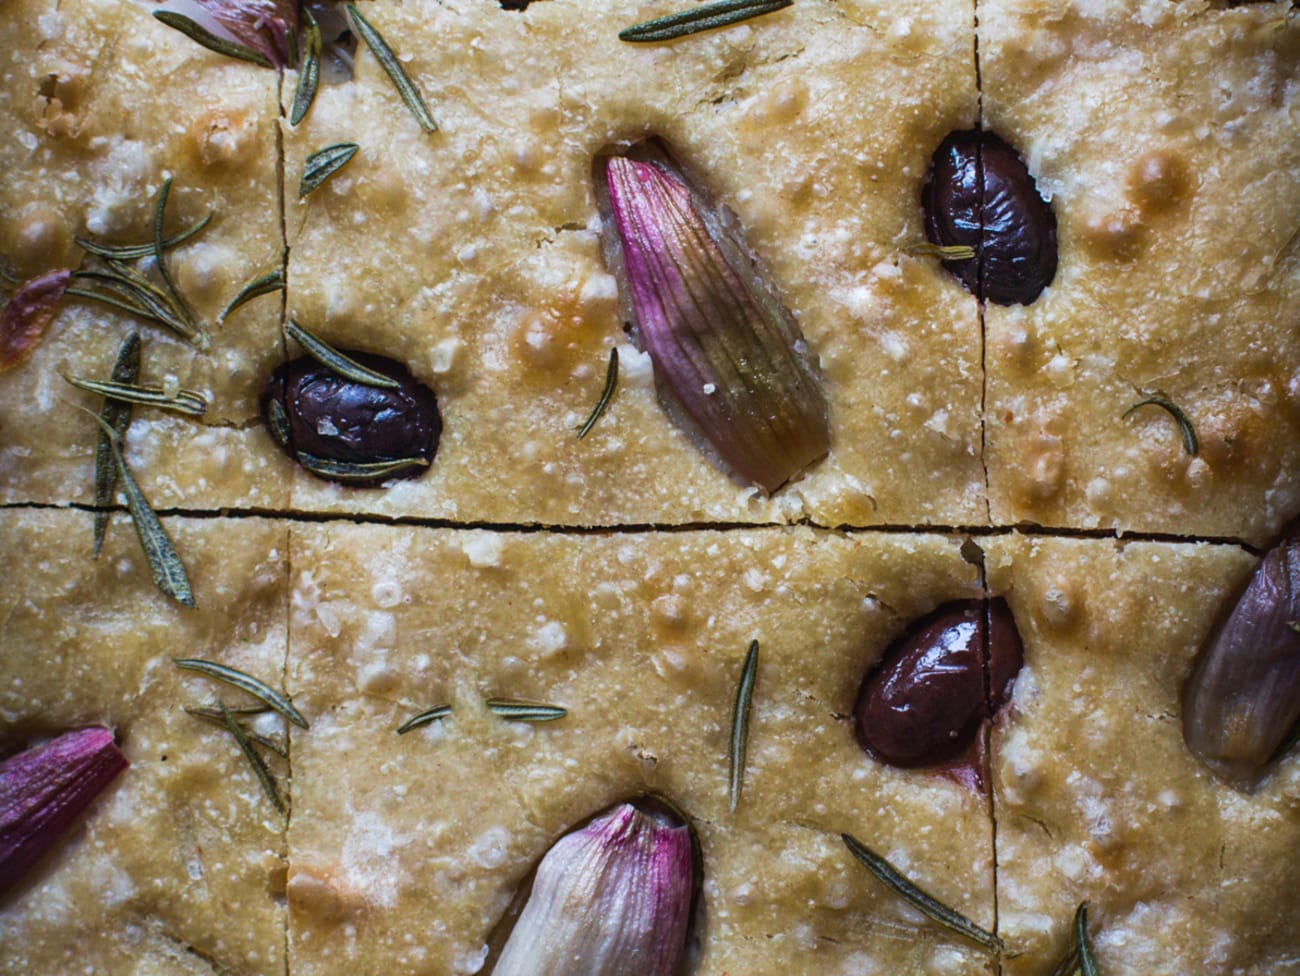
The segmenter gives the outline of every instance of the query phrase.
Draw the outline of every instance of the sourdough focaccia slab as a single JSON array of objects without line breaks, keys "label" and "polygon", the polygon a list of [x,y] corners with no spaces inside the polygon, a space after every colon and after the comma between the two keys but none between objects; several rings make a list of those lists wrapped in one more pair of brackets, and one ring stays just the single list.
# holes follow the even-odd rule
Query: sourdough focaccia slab
[{"label": "sourdough focaccia slab", "polygon": [[[979,595],[978,570],[962,558],[959,540],[929,535],[842,537],[800,530],[578,536],[326,525],[294,527],[289,689],[313,725],[294,740],[295,807],[289,830],[290,967],[298,973],[473,973],[483,967],[488,940],[519,886],[556,838],[615,802],[654,792],[683,807],[699,831],[704,863],[702,976],[736,971],[985,973],[987,957],[903,906],[851,858],[838,836],[845,830],[871,842],[939,896],[988,927],[992,924],[992,840],[985,796],[939,775],[887,769],[861,753],[849,719],[861,677],[904,623],[942,601]],[[748,762],[739,809],[728,814],[728,738],[732,703],[746,646],[761,641]],[[565,719],[538,725],[508,722],[487,712],[484,701],[493,698],[527,698],[568,708]],[[452,717],[399,737],[397,727],[439,703],[453,705]]]},{"label": "sourdough focaccia slab", "polygon": [[[973,125],[978,110],[969,8],[957,2],[809,4],[677,44],[638,46],[617,40],[620,28],[670,10],[664,3],[617,6],[573,0],[538,1],[519,13],[476,1],[364,5],[422,87],[440,131],[425,135],[364,47],[350,85],[322,85],[308,118],[286,132],[289,313],[337,346],[381,353],[403,362],[438,394],[445,426],[439,458],[427,476],[374,495],[341,491],[303,473],[294,481],[296,510],[377,512],[474,521],[583,525],[814,520],[823,524],[981,525],[986,519],[979,436],[980,338],[975,302],[931,260],[905,253],[923,240],[918,199],[928,157],[948,130]],[[665,415],[657,402],[649,362],[624,337],[615,283],[602,261],[592,164],[598,152],[654,136],[666,139],[737,216],[824,372],[833,433],[830,456],[770,500],[723,474]],[[300,201],[294,192],[307,155],[341,141],[361,146],[354,160]],[[583,442],[573,434],[597,399],[611,345],[621,351],[621,382],[609,411]]]},{"label": "sourdough focaccia slab", "polygon": [[[1030,307],[989,305],[983,314],[988,338],[987,463],[993,522],[1242,538],[1265,545],[1300,506],[1300,249],[1300,140],[1297,136],[1300,37],[1283,4],[1248,4],[1226,9],[1204,4],[1087,4],[1058,0],[992,0],[980,4],[980,58],[984,125],[1018,147],[1057,214],[1061,247],[1055,282]],[[1144,407],[1125,418],[1125,410],[1154,393],[1183,409],[1200,437],[1197,454],[1185,450],[1176,421],[1158,407]]]},{"label": "sourdough focaccia slab", "polygon": [[[164,178],[173,178],[165,233],[175,234],[212,212],[211,222],[200,234],[166,255],[171,275],[211,341],[206,351],[104,304],[68,296],[29,361],[0,375],[0,500],[9,503],[63,504],[92,501],[96,427],[74,404],[98,411],[101,400],[74,389],[59,374],[107,380],[121,339],[137,328],[144,338],[141,383],[195,390],[209,401],[201,421],[138,408],[128,443],[128,459],[149,499],[159,508],[286,508],[290,470],[259,422],[257,397],[268,373],[283,356],[277,300],[265,297],[218,324],[220,314],[246,280],[282,261],[276,140],[277,86],[274,74],[207,52],[133,3],[23,4],[5,10],[6,83],[0,87],[0,104],[10,135],[0,149],[6,177],[0,191],[0,253],[23,276],[59,268],[92,267],[74,236],[117,245],[151,242],[155,204]],[[113,293],[96,282],[74,281],[74,285]]]},{"label": "sourdough focaccia slab", "polygon": [[1250,796],[1222,783],[1192,755],[1183,743],[1180,695],[1195,656],[1248,577],[1256,561],[1235,547],[1071,540],[1011,536],[984,541],[990,587],[1007,597],[1025,642],[1025,661],[1008,714],[993,735],[994,816],[997,824],[999,930],[1011,951],[1024,953],[1005,964],[1009,974],[1043,973],[1042,961],[1065,954],[1070,916],[1079,902],[1088,900],[1101,973],[1178,972],[1280,974],[1294,973],[1300,905],[1290,894],[1300,885],[1300,765],[1286,761]]},{"label": "sourdough focaccia slab", "polygon": [[[284,825],[227,733],[185,713],[186,706],[203,707],[223,694],[231,707],[247,704],[238,691],[178,671],[171,658],[194,656],[216,660],[280,685],[287,646],[287,528],[270,520],[166,520],[168,529],[190,564],[198,610],[181,610],[155,590],[127,518],[116,517],[100,560],[89,559],[90,517],[87,513],[8,511],[0,514],[0,552],[29,556],[0,601],[0,721],[8,746],[88,725],[113,728],[131,766],[104,791],[83,823],[0,902],[0,972],[20,976],[81,972],[109,974],[273,974],[284,970]],[[279,736],[279,719],[257,726]]]}]

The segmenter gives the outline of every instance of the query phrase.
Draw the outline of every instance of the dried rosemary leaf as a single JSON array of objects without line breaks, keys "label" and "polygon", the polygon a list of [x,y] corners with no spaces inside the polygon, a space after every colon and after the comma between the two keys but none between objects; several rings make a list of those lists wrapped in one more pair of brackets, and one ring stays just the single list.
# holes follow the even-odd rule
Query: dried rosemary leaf
[{"label": "dried rosemary leaf", "polygon": [[[288,750],[276,742],[249,729],[245,726],[241,726],[245,734],[252,743],[259,745],[271,751],[282,758],[288,758]],[[194,717],[225,728],[225,719],[220,709],[185,707],[185,712]],[[227,714],[234,715],[240,710],[227,709]]]},{"label": "dried rosemary leaf", "polygon": [[119,434],[97,415],[93,414],[102,431],[108,435],[111,452],[141,546],[149,563],[154,582],[163,593],[184,606],[191,608],[196,606],[188,578],[182,562],[160,521],[135,481],[122,455]]},{"label": "dried rosemary leaf", "polygon": [[908,254],[917,255],[935,256],[947,261],[962,261],[974,259],[976,255],[975,248],[969,245],[941,245],[928,242],[913,245],[905,249]]},{"label": "dried rosemary leaf", "polygon": [[268,423],[270,432],[275,440],[282,447],[289,446],[290,432],[289,423],[287,414],[278,399],[272,398],[268,402]]},{"label": "dried rosemary leaf", "polygon": [[401,725],[396,731],[399,736],[408,732],[430,724],[448,716],[452,713],[452,705],[446,704],[432,708],[413,717]]},{"label": "dried rosemary leaf", "polygon": [[564,718],[569,713],[563,707],[513,699],[490,699],[485,703],[490,713],[510,721],[531,722],[537,723],[553,721]]},{"label": "dried rosemary leaf", "polygon": [[363,463],[324,458],[300,451],[295,453],[295,457],[302,466],[312,473],[325,478],[346,483],[362,483],[397,475],[414,466],[428,467],[430,462],[424,458],[414,457]]},{"label": "dried rosemary leaf", "polygon": [[290,113],[290,125],[297,126],[306,115],[314,100],[319,85],[320,61],[322,46],[322,38],[320,28],[309,10],[304,5],[302,12],[306,26],[306,46],[305,59],[298,78]]},{"label": "dried rosemary leaf", "polygon": [[1070,945],[1065,955],[1057,964],[1052,971],[1051,976],[1074,976],[1079,967],[1079,958],[1078,947],[1073,940],[1072,936]]},{"label": "dried rosemary leaf", "polygon": [[765,14],[777,11],[792,5],[793,0],[721,0],[721,1],[635,25],[619,32],[619,39],[628,42],[652,42],[669,40],[725,26]]},{"label": "dried rosemary leaf", "polygon": [[303,729],[309,728],[307,721],[285,696],[259,680],[243,672],[225,665],[202,659],[173,659],[175,665],[182,670],[193,671],[224,682],[251,694],[288,720]]},{"label": "dried rosemary leaf", "polygon": [[299,188],[299,198],[304,197],[315,189],[352,159],[359,149],[359,145],[354,143],[340,143],[320,149],[307,157]]},{"label": "dried rosemary leaf", "polygon": [[205,48],[220,54],[268,68],[272,67],[270,60],[260,53],[234,41],[219,37],[186,16],[170,11],[157,10],[153,12],[153,16],[164,24],[181,32]]},{"label": "dried rosemary leaf", "polygon": [[335,373],[362,384],[390,390],[401,390],[401,385],[397,381],[367,368],[334,348],[305,329],[292,319],[287,319],[284,328],[285,334],[302,346],[309,355]]},{"label": "dried rosemary leaf", "polygon": [[87,269],[74,272],[74,278],[95,281],[117,290],[127,301],[99,293],[69,289],[69,294],[103,301],[125,311],[164,326],[191,343],[202,345],[202,339],[174,305],[171,298],[134,270],[114,260],[109,260],[110,270]]},{"label": "dried rosemary leaf", "polygon": [[162,184],[155,209],[153,226],[154,232],[154,249],[153,254],[158,270],[180,316],[189,326],[194,327],[194,316],[188,304],[178,290],[167,266],[163,232],[164,228],[166,208],[173,181],[171,177],[167,177]]},{"label": "dried rosemary leaf", "polygon": [[617,346],[611,349],[603,388],[598,401],[585,421],[578,430],[577,436],[579,440],[583,439],[590,431],[604,412],[612,398],[617,384],[619,361]]},{"label": "dried rosemary leaf", "polygon": [[128,383],[90,380],[63,374],[65,381],[81,389],[120,402],[148,406],[195,417],[203,417],[208,403],[200,394],[189,390],[179,390],[174,396],[166,393],[162,388]]},{"label": "dried rosemary leaf", "polygon": [[742,791],[747,751],[750,714],[758,661],[759,642],[756,638],[751,643],[745,658],[734,702],[730,737],[729,809],[733,814],[737,808]]},{"label": "dried rosemary leaf", "polygon": [[[97,301],[139,318],[164,326],[175,331],[171,322],[156,315],[142,306],[125,301],[103,293],[71,287],[64,294],[74,297]],[[85,276],[81,271],[80,275]]]},{"label": "dried rosemary leaf", "polygon": [[[124,245],[109,245],[78,236],[73,239],[83,249],[100,257],[121,260],[134,260],[151,256],[155,253],[155,243]],[[205,229],[214,216],[214,211],[210,210],[205,216],[188,228],[164,240],[161,244],[165,250],[170,250],[192,238]]]},{"label": "dried rosemary leaf", "polygon": [[219,702],[222,719],[226,728],[235,739],[240,749],[252,767],[264,791],[278,812],[284,814],[285,810],[273,777],[264,760],[253,748],[248,736],[230,712],[223,702]]},{"label": "dried rosemary leaf", "polygon": [[366,43],[396,87],[403,100],[425,132],[430,133],[437,131],[437,126],[422,97],[392,50],[380,34],[361,14],[354,3],[347,3],[346,8],[358,33]]},{"label": "dried rosemary leaf", "polygon": [[1130,407],[1124,412],[1121,419],[1126,419],[1134,412],[1143,406],[1152,405],[1160,407],[1169,413],[1176,421],[1180,429],[1184,447],[1189,455],[1196,456],[1199,451],[1199,441],[1195,428],[1187,415],[1179,406],[1163,396],[1155,395],[1149,396]]},{"label": "dried rosemary leaf", "polygon": [[223,322],[234,311],[251,300],[264,295],[283,290],[285,286],[284,272],[282,268],[277,268],[245,284],[220,315],[218,321]]},{"label": "dried rosemary leaf", "polygon": [[1079,905],[1075,915],[1073,927],[1080,968],[1083,976],[1098,976],[1098,970],[1093,953],[1087,928],[1087,916],[1088,902],[1084,901]]},{"label": "dried rosemary leaf", "polygon": [[885,860],[850,835],[845,833],[840,836],[850,852],[880,881],[915,908],[937,922],[991,951],[1001,952],[1003,947],[1000,939],[934,898],[912,883]]},{"label": "dried rosemary leaf", "polygon": [[[101,430],[97,432],[95,479],[95,502],[93,556],[98,559],[102,549],[110,519],[109,508],[113,502],[117,479],[117,468],[114,462],[112,446],[108,434]],[[120,383],[134,383],[139,377],[141,361],[141,344],[139,334],[132,332],[120,345],[111,375],[114,381]],[[122,439],[127,435],[132,413],[132,403],[106,398],[99,418]]]}]

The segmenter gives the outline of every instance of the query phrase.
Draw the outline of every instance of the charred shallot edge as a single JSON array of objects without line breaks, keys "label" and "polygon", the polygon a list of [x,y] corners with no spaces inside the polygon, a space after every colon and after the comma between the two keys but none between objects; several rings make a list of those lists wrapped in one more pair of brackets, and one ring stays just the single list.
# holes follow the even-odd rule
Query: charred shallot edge
[{"label": "charred shallot edge", "polygon": [[1183,735],[1188,748],[1218,776],[1242,790],[1254,791],[1292,741],[1300,721],[1300,550],[1300,535],[1291,535],[1269,552],[1264,558],[1226,619],[1203,649],[1184,688],[1182,699]]},{"label": "charred shallot edge", "polygon": [[737,475],[771,493],[828,452],[830,438],[826,398],[812,366],[806,343],[792,317],[765,279],[729,214],[711,204],[667,151],[653,144],[601,160],[597,168],[598,190],[608,206],[607,255],[636,330],[636,337],[650,356],[660,389]]},{"label": "charred shallot edge", "polygon": [[0,762],[0,895],[12,888],[37,861],[60,841],[87,807],[129,763],[114,743],[113,732],[100,726],[73,730]]}]

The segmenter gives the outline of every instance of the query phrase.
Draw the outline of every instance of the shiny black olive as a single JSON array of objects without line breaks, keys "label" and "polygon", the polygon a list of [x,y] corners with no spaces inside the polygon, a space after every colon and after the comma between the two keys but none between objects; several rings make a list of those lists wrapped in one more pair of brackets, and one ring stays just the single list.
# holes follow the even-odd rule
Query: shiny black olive
[{"label": "shiny black olive", "polygon": [[958,758],[972,745],[983,722],[992,717],[1006,700],[1023,660],[1023,646],[1009,609],[1002,599],[985,602],[969,601],[946,604],[914,625],[885,654],[881,662],[863,680],[853,713],[858,740],[866,751],[887,764],[908,768],[940,765]]},{"label": "shiny black olive", "polygon": [[975,258],[943,262],[971,291],[983,300],[1003,305],[1032,303],[1054,278],[1057,267],[1056,219],[1051,206],[1040,197],[1036,184],[1016,150],[994,134],[976,129],[951,133],[935,153],[922,195],[927,238],[936,245],[966,245],[975,249]]},{"label": "shiny black olive", "polygon": [[261,411],[272,435],[290,457],[319,477],[355,486],[376,486],[396,478],[414,478],[425,472],[436,454],[442,427],[436,396],[401,364],[382,356],[350,351],[346,354],[362,365],[399,383],[399,389],[385,389],[352,380],[305,356],[279,366],[272,374],[260,398]]}]

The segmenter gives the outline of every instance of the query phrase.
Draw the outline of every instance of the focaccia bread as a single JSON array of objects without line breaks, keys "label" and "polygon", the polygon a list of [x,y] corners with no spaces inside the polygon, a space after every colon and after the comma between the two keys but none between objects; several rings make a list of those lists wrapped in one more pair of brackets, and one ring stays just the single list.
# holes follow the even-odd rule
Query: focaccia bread
[{"label": "focaccia bread", "polygon": [[[224,976],[519,973],[508,946],[548,917],[533,976],[1048,974],[1083,942],[1101,973],[1294,976],[1300,954],[1300,763],[1286,742],[1234,783],[1187,742],[1188,687],[1237,606],[1273,600],[1236,673],[1281,662],[1243,709],[1282,715],[1300,695],[1300,597],[1247,590],[1286,561],[1300,508],[1300,25],[1284,3],[807,0],[663,43],[630,43],[620,30],[685,8],[665,0],[363,0],[358,9],[419,94],[405,94],[343,5],[172,0],[161,8],[230,35],[276,69],[204,48],[142,0],[11,0],[0,59],[0,270],[11,278],[0,342],[0,544],[12,580],[0,602],[0,974],[188,973]],[[752,375],[780,374],[779,343],[816,386],[828,447],[766,486],[745,474],[672,385],[682,364],[662,353],[628,225],[684,199],[704,230],[676,256],[723,255],[757,340],[722,315],[685,319]],[[689,828],[690,871],[670,876],[658,914],[687,920],[663,963],[579,964],[577,945],[635,942],[621,902],[551,899],[566,846],[624,811]],[[104,726],[128,763],[19,878],[6,874],[23,786],[6,771],[62,732]],[[146,316],[69,291],[24,357],[5,360],[27,282],[63,269],[70,289],[139,302],[119,280],[143,280],[193,321],[190,340]],[[104,398],[65,380],[106,380],[138,331],[141,385],[202,396],[201,417],[135,405],[116,458],[91,415],[115,419]],[[686,261],[685,288],[705,308],[718,282]],[[321,30],[320,84],[305,108],[313,25]],[[653,206],[617,182],[621,171],[662,193]],[[878,855],[897,873],[892,888],[864,864]],[[106,524],[95,500],[117,471]],[[92,251],[140,244],[116,264]],[[314,452],[350,436],[347,457]],[[673,284],[655,285],[671,320]]]}]

